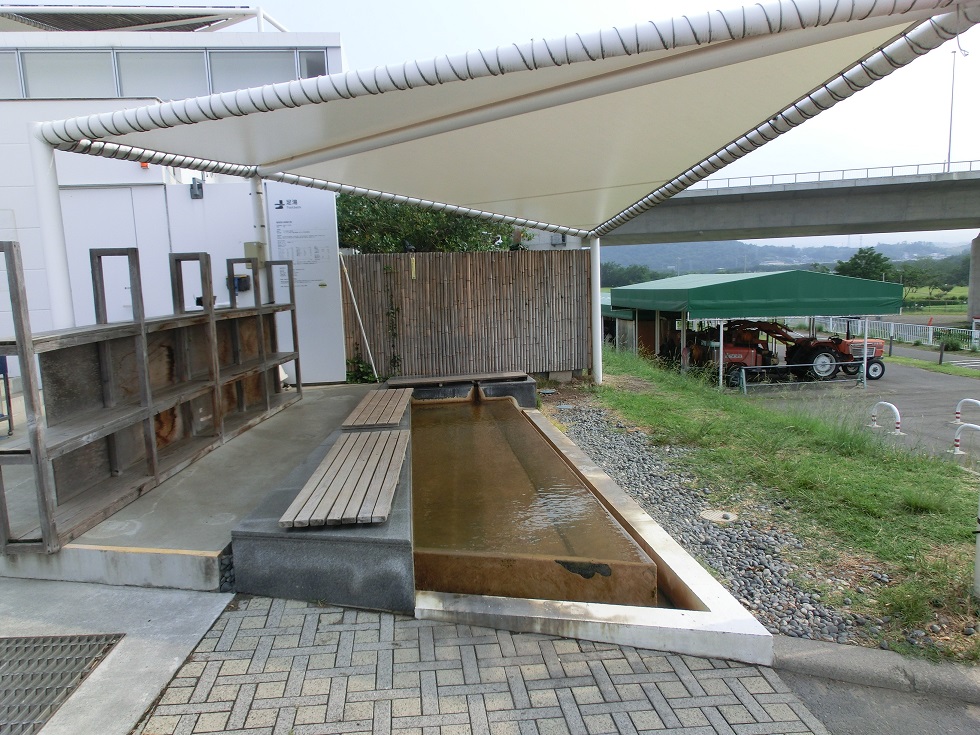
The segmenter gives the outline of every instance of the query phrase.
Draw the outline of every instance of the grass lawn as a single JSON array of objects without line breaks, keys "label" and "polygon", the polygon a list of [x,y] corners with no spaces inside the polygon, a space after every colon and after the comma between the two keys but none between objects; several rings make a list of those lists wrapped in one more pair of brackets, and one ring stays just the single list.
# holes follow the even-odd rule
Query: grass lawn
[{"label": "grass lawn", "polygon": [[[852,611],[872,617],[892,617],[881,633],[894,649],[908,648],[903,631],[927,627],[941,617],[951,622],[975,620],[980,604],[971,594],[977,500],[976,479],[949,461],[888,446],[880,437],[854,426],[831,422],[806,413],[805,406],[793,413],[775,409],[731,392],[723,392],[696,377],[662,369],[631,354],[606,351],[603,361],[611,383],[596,388],[597,398],[632,423],[645,429],[654,444],[689,447],[684,468],[713,489],[714,502],[731,504],[746,499],[775,509],[773,518],[806,542],[798,561],[833,571],[847,565],[877,569],[893,580],[886,586],[869,589],[865,595],[850,591]],[[967,660],[980,660],[980,634],[974,640],[961,635],[929,653]],[[844,593],[827,588],[824,599],[839,605]],[[615,376],[629,376],[634,385],[617,388]],[[637,391],[635,380],[649,387]],[[787,502],[792,511],[778,510]]]},{"label": "grass lawn", "polygon": [[904,311],[917,314],[961,314],[966,315],[967,311],[966,299],[968,294],[968,286],[956,286],[948,293],[941,297],[942,301],[961,300],[961,303],[937,305],[928,303],[931,298],[938,296],[935,292],[930,296],[928,288],[913,289],[904,298]]},{"label": "grass lawn", "polygon": [[[948,364],[940,365],[934,362],[912,358],[892,356],[887,358],[887,362],[923,369],[928,371],[969,378],[980,379],[980,370]],[[967,359],[980,356],[969,352],[946,352],[946,359]]]},{"label": "grass lawn", "polygon": [[[967,299],[968,291],[968,286],[956,286],[946,295],[942,298],[946,300],[959,299]],[[909,294],[906,298],[907,301],[914,301],[918,299],[922,300],[931,298],[928,288],[923,287],[910,290]]]}]

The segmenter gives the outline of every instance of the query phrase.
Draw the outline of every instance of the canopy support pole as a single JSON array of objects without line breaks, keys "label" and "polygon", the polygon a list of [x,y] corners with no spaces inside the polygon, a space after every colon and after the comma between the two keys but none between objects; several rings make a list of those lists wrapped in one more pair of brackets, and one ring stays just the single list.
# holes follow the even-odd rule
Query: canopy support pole
[{"label": "canopy support pole", "polygon": [[725,320],[721,318],[719,325],[718,356],[718,373],[719,389],[724,389],[724,338],[723,333],[725,324]]},{"label": "canopy support pole", "polygon": [[681,311],[681,330],[680,353],[681,372],[686,372],[689,366],[689,355],[687,345],[688,311]]},{"label": "canopy support pole", "polygon": [[592,372],[593,382],[597,385],[602,384],[602,333],[600,266],[600,239],[596,237],[591,239],[590,246],[590,272],[592,349]]},{"label": "canopy support pole", "polygon": [[75,319],[67,252],[54,148],[41,137],[42,123],[33,123],[28,137],[34,178],[41,243],[45,262],[52,329],[75,327]]},{"label": "canopy support pole", "polygon": [[[262,244],[262,249],[267,260],[275,260],[271,251],[271,244],[268,235],[268,230],[264,191],[264,181],[258,177],[249,178],[250,185],[250,196],[253,219],[253,240]],[[265,291],[271,300],[273,293],[272,284],[264,283]],[[262,278],[266,271],[260,264],[259,272],[252,275],[257,280]]]},{"label": "canopy support pole", "polygon": [[[653,351],[655,355],[660,355],[662,342],[663,340],[661,326],[661,313],[659,309],[655,311],[654,341],[655,342]],[[637,333],[638,331],[638,310],[636,311],[637,327]]]}]

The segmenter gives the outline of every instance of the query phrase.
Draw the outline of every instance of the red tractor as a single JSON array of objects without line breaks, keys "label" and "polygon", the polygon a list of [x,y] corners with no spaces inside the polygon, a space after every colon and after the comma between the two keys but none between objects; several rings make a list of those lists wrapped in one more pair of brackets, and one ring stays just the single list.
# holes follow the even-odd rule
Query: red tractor
[{"label": "red tractor", "polygon": [[[798,365],[790,368],[795,374],[822,380],[834,378],[841,369],[847,375],[857,375],[864,361],[865,339],[834,336],[825,339],[811,336],[797,339],[794,345],[787,345],[786,360],[788,366]],[[885,366],[881,358],[884,353],[884,340],[868,338],[867,343],[867,379],[878,380],[884,375]]]},{"label": "red tractor", "polygon": [[[746,372],[749,377],[760,378],[772,370],[754,370],[750,368],[770,368],[780,365],[775,343],[785,344],[786,363],[780,372],[788,372],[801,379],[826,380],[833,378],[842,370],[849,375],[857,375],[863,363],[864,339],[821,338],[794,334],[778,323],[743,320],[736,320],[726,323],[723,337],[724,369],[727,383],[732,386],[738,386],[741,368],[749,368]],[[717,361],[718,328],[714,327],[697,334],[696,342],[692,349],[692,360],[696,365]],[[884,349],[884,340],[868,339],[867,378],[873,380],[881,379],[885,369],[881,359]]]}]

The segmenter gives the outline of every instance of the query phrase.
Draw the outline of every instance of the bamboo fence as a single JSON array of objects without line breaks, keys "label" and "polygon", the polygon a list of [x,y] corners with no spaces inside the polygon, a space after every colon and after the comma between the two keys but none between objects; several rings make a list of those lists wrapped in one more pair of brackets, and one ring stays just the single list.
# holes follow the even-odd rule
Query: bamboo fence
[{"label": "bamboo fence", "polygon": [[[410,375],[436,376],[520,370],[530,373],[588,370],[591,358],[589,294],[590,283],[588,250],[574,251],[523,251],[452,253],[410,253],[343,256],[377,370],[381,376]],[[367,360],[367,352],[354,312],[350,290],[343,284],[347,357]]]}]

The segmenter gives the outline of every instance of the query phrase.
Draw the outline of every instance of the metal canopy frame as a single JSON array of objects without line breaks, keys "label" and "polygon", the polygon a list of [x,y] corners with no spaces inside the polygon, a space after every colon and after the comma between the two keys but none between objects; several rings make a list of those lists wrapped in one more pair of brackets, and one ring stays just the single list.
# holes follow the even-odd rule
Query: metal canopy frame
[{"label": "metal canopy frame", "polygon": [[[599,299],[599,237],[905,65],[980,22],[980,0],[762,0],[751,5],[652,21],[639,25],[328,76],[39,124],[34,132],[39,142],[54,149],[276,181],[416,205],[514,225],[588,238],[592,249],[593,375],[601,382],[601,317]],[[616,179],[615,162],[592,157],[590,166],[603,180],[592,192],[563,191],[559,176],[551,193],[507,201],[504,192],[515,184],[513,177],[492,179],[487,186],[501,196],[481,207],[398,193],[357,183],[364,173],[384,169],[402,174],[421,150],[452,160],[452,144],[486,130],[490,138],[526,116],[525,130],[540,134],[544,114],[598,104],[662,84],[675,85],[707,72],[724,81],[740,63],[757,70],[758,64],[805,48],[811,60],[827,56],[825,46],[848,58],[846,68],[777,109],[751,108],[759,122],[708,155],[699,154],[681,171],[620,211],[585,226],[520,213],[549,211],[561,201],[566,215],[577,195],[610,202],[628,195],[637,184]],[[326,137],[309,139],[307,149],[297,149],[294,141],[276,149],[264,131],[292,120],[300,138],[316,128],[318,119]],[[439,190],[439,166],[411,172],[419,190]],[[236,161],[221,161],[194,154],[210,148],[225,149]],[[374,110],[375,130],[356,126],[365,110]],[[651,111],[626,107],[635,122]],[[680,141],[666,139],[655,150],[667,152]],[[587,151],[569,150],[570,171],[576,169],[574,157]],[[806,63],[785,73],[805,77]],[[351,131],[342,133],[347,117]]]}]

